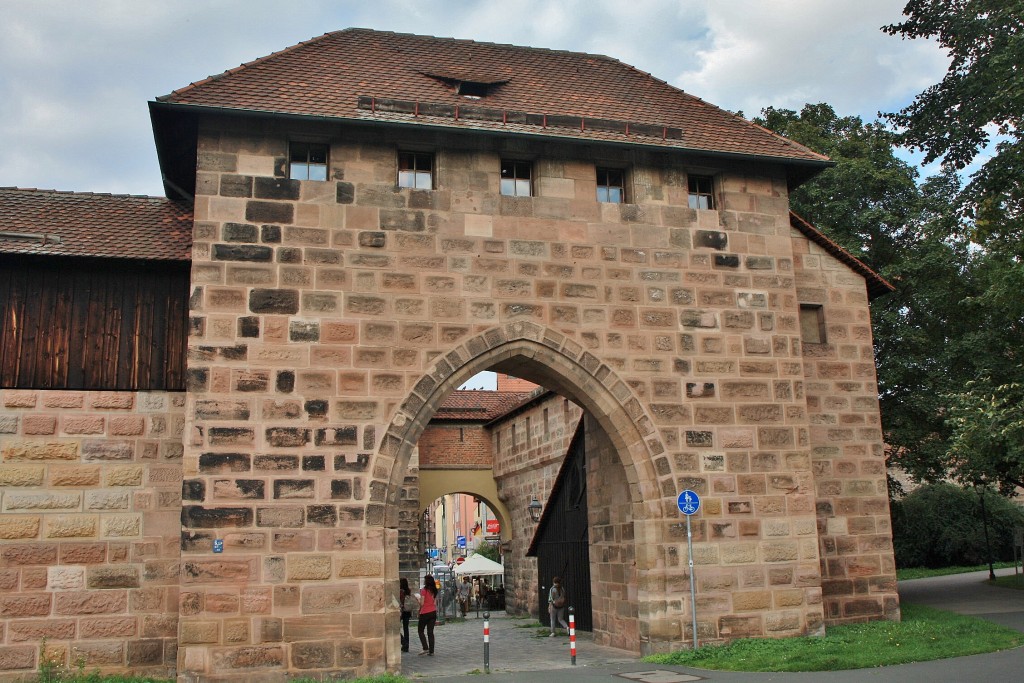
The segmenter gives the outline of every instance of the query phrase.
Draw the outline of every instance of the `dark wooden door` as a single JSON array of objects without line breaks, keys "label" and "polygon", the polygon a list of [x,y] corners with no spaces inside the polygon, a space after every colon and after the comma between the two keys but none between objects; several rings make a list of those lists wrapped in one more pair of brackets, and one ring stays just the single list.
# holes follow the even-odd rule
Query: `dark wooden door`
[{"label": "dark wooden door", "polygon": [[538,588],[539,614],[541,622],[550,627],[547,600],[553,577],[560,576],[568,597],[568,606],[573,608],[576,630],[590,631],[593,627],[590,582],[589,536],[586,482],[586,459],[584,449],[583,424],[581,420],[553,488],[531,549],[538,559]]}]

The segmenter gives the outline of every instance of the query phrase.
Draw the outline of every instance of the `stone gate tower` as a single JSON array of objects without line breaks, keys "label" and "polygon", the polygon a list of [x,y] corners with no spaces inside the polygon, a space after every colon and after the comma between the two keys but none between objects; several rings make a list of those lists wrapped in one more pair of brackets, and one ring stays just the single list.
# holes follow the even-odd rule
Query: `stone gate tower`
[{"label": "stone gate tower", "polygon": [[[594,629],[597,639],[643,653],[683,647],[691,641],[686,546],[675,498],[686,487],[704,496],[695,539],[698,628],[703,641],[821,633],[826,623],[898,616],[868,300],[889,285],[789,210],[788,191],[828,166],[827,159],[611,58],[594,55],[348,29],[322,36],[175,91],[149,104],[168,197],[193,203],[187,386],[183,399],[181,538],[177,638],[177,674],[198,681],[398,670],[398,535],[422,507],[410,468],[419,436],[447,393],[480,370],[493,369],[536,382],[570,399],[589,416],[588,480]],[[550,485],[507,463],[500,495],[514,549],[527,547],[533,530],[526,505]],[[19,431],[5,441],[4,461],[19,457],[11,444],[32,441]]]}]

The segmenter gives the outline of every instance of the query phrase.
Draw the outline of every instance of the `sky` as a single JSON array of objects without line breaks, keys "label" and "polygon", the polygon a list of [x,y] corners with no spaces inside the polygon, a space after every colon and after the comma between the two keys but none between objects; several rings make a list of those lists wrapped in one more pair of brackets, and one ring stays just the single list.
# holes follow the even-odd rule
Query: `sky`
[{"label": "sky", "polygon": [[874,120],[880,111],[897,111],[945,74],[948,59],[935,43],[888,36],[879,27],[901,20],[902,0],[371,0],[0,0],[0,186],[159,196],[163,193],[146,103],[175,89],[328,32],[355,27],[603,54],[632,65],[717,106],[752,117],[768,106],[798,110],[806,103],[828,102],[840,114]]},{"label": "sky", "polygon": [[768,106],[798,110],[805,103],[829,102],[840,115],[855,114],[872,121],[880,111],[896,111],[944,75],[948,59],[933,42],[904,40],[881,33],[880,26],[901,20],[902,0],[478,0],[0,0],[0,186],[148,195],[163,195],[146,102],[176,89],[327,32],[355,27],[603,54],[621,60],[720,107],[752,117]]}]

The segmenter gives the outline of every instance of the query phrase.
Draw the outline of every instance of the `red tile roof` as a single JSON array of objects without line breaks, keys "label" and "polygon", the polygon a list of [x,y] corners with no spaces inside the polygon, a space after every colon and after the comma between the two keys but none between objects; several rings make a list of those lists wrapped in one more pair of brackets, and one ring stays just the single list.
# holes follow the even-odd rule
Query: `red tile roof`
[{"label": "red tile roof", "polygon": [[805,219],[791,211],[790,216],[790,224],[810,240],[818,245],[831,255],[865,278],[869,297],[872,299],[895,290],[894,286],[871,268],[851,254],[840,245],[828,237]]},{"label": "red tile roof", "polygon": [[192,220],[192,208],[163,198],[121,195],[64,192],[49,190],[13,188],[0,188],[0,254],[36,254],[40,255],[186,261],[190,260]]},{"label": "red tile roof", "polygon": [[505,392],[485,390],[456,390],[447,396],[432,419],[437,420],[479,421],[485,422],[500,417],[533,397],[536,392]]},{"label": "red tile roof", "polygon": [[[160,103],[284,114],[503,131],[551,136],[635,143],[716,153],[775,158],[793,163],[823,166],[828,158],[688,94],[640,70],[607,56],[360,29],[348,29],[323,35],[188,86],[158,99]],[[458,82],[470,82],[487,91],[481,99],[458,94]]]}]

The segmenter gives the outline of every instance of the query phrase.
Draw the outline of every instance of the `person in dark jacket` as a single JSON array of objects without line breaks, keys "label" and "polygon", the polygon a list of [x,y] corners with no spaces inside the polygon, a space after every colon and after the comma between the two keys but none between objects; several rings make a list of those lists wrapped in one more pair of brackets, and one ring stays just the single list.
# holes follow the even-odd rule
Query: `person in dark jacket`
[{"label": "person in dark jacket", "polygon": [[411,604],[408,602],[412,600],[411,592],[407,578],[400,578],[400,603],[402,628],[401,643],[401,649],[404,653],[409,651],[410,637],[409,626],[411,615]]}]

